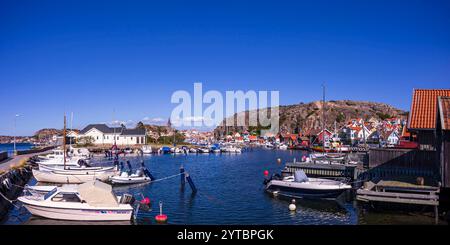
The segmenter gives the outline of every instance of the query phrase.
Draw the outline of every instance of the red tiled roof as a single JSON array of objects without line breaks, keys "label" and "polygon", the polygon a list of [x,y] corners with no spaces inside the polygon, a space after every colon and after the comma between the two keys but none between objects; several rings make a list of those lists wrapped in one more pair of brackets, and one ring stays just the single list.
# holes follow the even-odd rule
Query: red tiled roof
[{"label": "red tiled roof", "polygon": [[414,89],[410,113],[410,118],[408,124],[408,129],[434,129],[436,126],[437,100],[438,96],[450,96],[450,89]]},{"label": "red tiled roof", "polygon": [[450,97],[439,97],[438,99],[439,109],[441,124],[442,129],[446,130],[450,130]]}]

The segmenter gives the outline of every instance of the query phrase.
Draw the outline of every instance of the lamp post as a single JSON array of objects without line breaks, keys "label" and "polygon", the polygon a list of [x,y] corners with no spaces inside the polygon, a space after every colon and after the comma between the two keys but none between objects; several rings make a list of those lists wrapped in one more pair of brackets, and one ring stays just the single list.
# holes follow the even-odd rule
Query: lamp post
[{"label": "lamp post", "polygon": [[13,155],[17,154],[16,153],[16,125],[17,117],[21,116],[18,114],[17,113],[14,117],[14,130],[13,134],[14,138]]}]

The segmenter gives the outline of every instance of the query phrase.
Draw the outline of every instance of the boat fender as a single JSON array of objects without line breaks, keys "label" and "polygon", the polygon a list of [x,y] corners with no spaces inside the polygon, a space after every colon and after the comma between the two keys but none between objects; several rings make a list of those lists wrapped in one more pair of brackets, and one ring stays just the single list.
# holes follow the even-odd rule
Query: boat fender
[{"label": "boat fender", "polygon": [[141,204],[149,205],[151,201],[150,198],[146,197],[141,200]]},{"label": "boat fender", "polygon": [[291,204],[289,206],[289,210],[291,211],[295,211],[296,210],[296,206],[295,203],[296,203],[295,199],[292,199]]},{"label": "boat fender", "polygon": [[10,188],[10,182],[8,178],[5,178],[3,181],[3,186],[6,187],[7,190],[10,190],[11,186]]}]

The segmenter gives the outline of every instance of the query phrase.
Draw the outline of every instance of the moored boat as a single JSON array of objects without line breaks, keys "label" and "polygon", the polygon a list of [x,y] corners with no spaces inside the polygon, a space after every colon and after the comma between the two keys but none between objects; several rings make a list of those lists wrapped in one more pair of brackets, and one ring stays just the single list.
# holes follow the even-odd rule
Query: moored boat
[{"label": "moored boat", "polygon": [[70,186],[54,187],[44,195],[37,194],[32,192],[18,198],[18,199],[30,213],[34,215],[52,219],[82,221],[119,221],[130,220],[133,212],[133,208],[130,204],[132,199],[125,195],[118,197],[113,193],[110,185],[97,181],[92,181],[78,186]]},{"label": "moored boat", "polygon": [[300,197],[323,198],[335,198],[337,197],[347,190],[351,189],[351,186],[341,181],[329,179],[315,178],[311,178],[307,177],[303,171],[299,170],[294,173],[294,176],[283,177],[276,175],[272,176],[271,179],[265,180],[266,191],[275,194],[282,194],[290,196]]},{"label": "moored boat", "polygon": [[35,169],[32,170],[33,175],[38,182],[56,183],[79,184],[91,181],[99,180],[103,181],[107,181],[110,176],[114,175],[114,171],[98,171],[100,172],[92,171],[76,171],[78,170],[70,171],[66,171],[56,170],[46,171]]}]

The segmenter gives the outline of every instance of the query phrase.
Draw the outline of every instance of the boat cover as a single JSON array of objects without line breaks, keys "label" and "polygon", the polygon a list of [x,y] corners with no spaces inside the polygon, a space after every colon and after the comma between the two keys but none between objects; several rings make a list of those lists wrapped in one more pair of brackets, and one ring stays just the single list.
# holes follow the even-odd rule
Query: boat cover
[{"label": "boat cover", "polygon": [[305,171],[300,170],[296,170],[298,171],[295,171],[294,176],[294,181],[297,182],[304,182],[308,181],[308,178],[304,172]]},{"label": "boat cover", "polygon": [[119,205],[117,198],[112,191],[112,187],[105,183],[95,180],[97,181],[90,181],[82,184],[78,186],[78,191],[83,200],[87,202],[89,205],[99,207],[111,207],[111,206],[115,207]]}]

